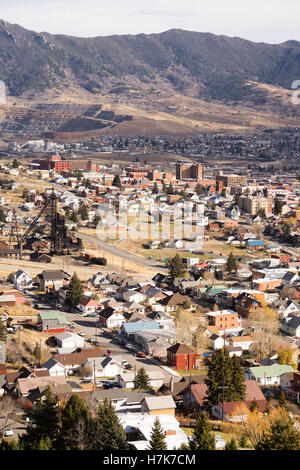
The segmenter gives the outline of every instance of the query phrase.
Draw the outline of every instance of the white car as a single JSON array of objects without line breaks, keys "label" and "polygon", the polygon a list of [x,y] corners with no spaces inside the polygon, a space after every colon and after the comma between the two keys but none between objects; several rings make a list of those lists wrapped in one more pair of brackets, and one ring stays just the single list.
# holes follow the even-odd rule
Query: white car
[{"label": "white car", "polygon": [[78,334],[83,337],[85,336],[85,332],[83,331]]},{"label": "white car", "polygon": [[14,434],[12,429],[10,428],[6,428],[4,432],[4,436],[13,436]]}]

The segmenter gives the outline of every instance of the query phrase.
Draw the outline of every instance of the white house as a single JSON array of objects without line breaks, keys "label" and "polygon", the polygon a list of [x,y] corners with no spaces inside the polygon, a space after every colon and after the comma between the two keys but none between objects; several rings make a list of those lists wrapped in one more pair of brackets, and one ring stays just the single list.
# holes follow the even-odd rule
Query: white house
[{"label": "white house", "polygon": [[50,358],[47,362],[43,364],[43,368],[45,368],[49,370],[50,377],[51,376],[65,376],[67,375],[67,371],[65,367],[54,359],[55,358]]},{"label": "white house", "polygon": [[84,342],[85,344],[84,338],[74,333],[68,332],[63,332],[55,335],[55,338],[59,346],[60,347],[64,349],[73,348],[75,349],[84,347]]},{"label": "white house", "polygon": [[[210,347],[215,350],[221,349],[224,348],[224,337],[213,334],[209,339],[210,343]],[[229,341],[225,340],[225,346],[228,346],[228,342]]]},{"label": "white house", "polygon": [[121,361],[122,359],[118,357],[106,356],[98,358],[88,358],[85,363],[84,366],[90,367],[93,370],[91,375],[93,378],[108,377],[116,377],[123,372],[123,367]]},{"label": "white house", "polygon": [[243,351],[248,351],[250,347],[254,342],[250,336],[234,336],[229,339],[229,343],[231,347],[238,347],[242,348]]},{"label": "white house", "polygon": [[[147,374],[150,380],[150,386],[154,388],[158,388],[162,386],[164,382],[165,379],[163,373],[158,370],[147,370]],[[119,384],[122,388],[134,388],[134,382],[135,376],[136,374],[132,372],[125,372],[125,371],[117,377]]]},{"label": "white house", "polygon": [[289,335],[298,338],[300,337],[300,317],[295,315],[291,315],[286,318],[283,318],[280,323],[280,329]]},{"label": "white house", "polygon": [[86,313],[94,313],[96,312],[98,307],[99,307],[99,302],[95,301],[94,299],[88,298],[79,303],[78,306],[78,308],[81,312]]},{"label": "white house", "polygon": [[30,275],[24,271],[22,270],[17,270],[13,275],[12,280],[15,288],[26,287],[30,287],[32,284],[32,280]]},{"label": "white house", "polygon": [[142,294],[136,291],[132,290],[126,290],[122,295],[124,301],[129,302],[134,302],[139,303],[144,301],[145,300],[145,296]]}]

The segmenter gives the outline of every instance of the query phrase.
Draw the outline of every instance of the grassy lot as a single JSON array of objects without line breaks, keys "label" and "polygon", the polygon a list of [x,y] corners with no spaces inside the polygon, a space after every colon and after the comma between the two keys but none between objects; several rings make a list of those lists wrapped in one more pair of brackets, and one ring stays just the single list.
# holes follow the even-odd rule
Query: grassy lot
[{"label": "grassy lot", "polygon": [[195,370],[191,371],[187,370],[177,370],[178,373],[183,376],[196,375],[207,375],[207,370],[205,369],[201,369],[199,370]]}]

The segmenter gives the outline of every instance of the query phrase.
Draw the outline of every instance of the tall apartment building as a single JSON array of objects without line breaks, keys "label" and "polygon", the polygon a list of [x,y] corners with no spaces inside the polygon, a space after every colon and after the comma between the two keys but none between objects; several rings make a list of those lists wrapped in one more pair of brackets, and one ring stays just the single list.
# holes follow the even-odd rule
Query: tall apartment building
[{"label": "tall apartment building", "polygon": [[242,196],[238,198],[238,205],[239,209],[240,209],[246,213],[253,215],[257,214],[260,209],[265,209],[265,211],[266,215],[271,214],[272,214],[272,200],[271,198],[267,198],[260,196]]},{"label": "tall apartment building", "polygon": [[221,191],[224,187],[229,187],[237,185],[244,186],[247,184],[247,177],[245,176],[232,174],[230,175],[217,175],[216,178],[216,187],[217,191]]},{"label": "tall apartment building", "polygon": [[203,173],[203,166],[199,163],[190,163],[183,161],[177,161],[176,164],[176,178],[177,180],[190,179],[194,179],[198,181],[202,179]]}]

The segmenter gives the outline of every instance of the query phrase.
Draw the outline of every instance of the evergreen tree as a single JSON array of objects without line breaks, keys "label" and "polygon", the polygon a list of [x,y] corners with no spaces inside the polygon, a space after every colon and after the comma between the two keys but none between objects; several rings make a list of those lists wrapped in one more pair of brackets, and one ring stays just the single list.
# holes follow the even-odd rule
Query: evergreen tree
[{"label": "evergreen tree", "polygon": [[[78,432],[78,426],[82,425],[84,430],[90,417],[90,413],[88,408],[85,402],[76,394],[71,396],[71,397],[66,404],[61,413],[60,443],[60,448],[68,450],[82,450],[83,442],[80,442],[81,437]],[[83,430],[83,435],[85,434]]]},{"label": "evergreen tree", "polygon": [[239,447],[243,448],[247,448],[248,446],[247,435],[244,433],[243,433],[240,438],[238,442],[239,443]]},{"label": "evergreen tree", "polygon": [[157,184],[156,181],[153,187],[152,194],[159,194],[159,189]]},{"label": "evergreen tree", "polygon": [[126,438],[126,434],[123,428],[120,423],[114,407],[106,398],[105,401],[101,404],[99,406],[97,414],[97,449],[100,450],[110,451],[113,450],[128,450],[129,447]]},{"label": "evergreen tree", "polygon": [[170,183],[167,189],[166,193],[169,195],[173,195],[174,193],[174,189],[172,183]]},{"label": "evergreen tree", "polygon": [[41,348],[40,343],[36,343],[35,348],[33,352],[33,355],[36,361],[39,365],[40,367],[41,363]]},{"label": "evergreen tree", "polygon": [[112,186],[119,187],[117,188],[122,189],[122,185],[121,180],[119,175],[115,175],[114,180],[113,178]]},{"label": "evergreen tree", "polygon": [[180,277],[184,277],[186,270],[181,257],[177,254],[170,260],[168,269],[169,273],[169,276],[172,283],[174,282],[175,278]]},{"label": "evergreen tree", "polygon": [[153,425],[150,441],[150,446],[149,450],[155,450],[153,451],[162,450],[167,450],[167,445],[165,441],[165,435],[162,428],[159,420],[157,416],[154,422],[154,427]]},{"label": "evergreen tree", "polygon": [[201,412],[197,419],[195,428],[191,438],[189,438],[189,444],[190,450],[215,450],[215,437],[211,430],[211,426],[208,421],[207,415],[205,412]]},{"label": "evergreen tree", "polygon": [[203,186],[199,183],[198,182],[195,188],[195,191],[198,196],[202,195],[204,191],[204,190]]},{"label": "evergreen tree", "polygon": [[78,223],[78,217],[75,211],[72,211],[70,218],[70,220],[74,222],[74,223]]},{"label": "evergreen tree", "polygon": [[84,289],[76,273],[76,271],[73,275],[67,288],[66,295],[66,304],[73,308],[76,308],[79,303],[84,299]]},{"label": "evergreen tree", "polygon": [[79,212],[82,220],[87,220],[88,218],[88,210],[86,205],[84,204],[80,207],[80,211]]},{"label": "evergreen tree", "polygon": [[0,209],[0,222],[5,222],[6,218],[5,213],[4,215],[4,211],[1,207]]},{"label": "evergreen tree", "polygon": [[97,215],[94,217],[93,223],[96,228],[97,226],[101,221],[101,216]]},{"label": "evergreen tree", "polygon": [[258,442],[255,447],[256,450],[300,450],[300,435],[299,431],[295,428],[294,423],[287,412],[283,410],[281,414],[273,419],[271,423],[270,429],[264,433],[261,438]]},{"label": "evergreen tree", "polygon": [[20,437],[20,441],[24,446],[25,450],[29,450],[36,446],[38,446],[41,440],[47,443],[49,438],[52,443],[52,447],[55,448],[59,430],[59,420],[57,403],[54,395],[48,385],[44,391],[44,399],[41,401],[33,408],[32,413],[33,420],[35,424],[34,426],[31,425],[27,427],[26,433]]},{"label": "evergreen tree", "polygon": [[251,403],[249,408],[251,412],[254,412],[259,411],[258,403],[257,402],[255,398],[254,398],[252,402]]},{"label": "evergreen tree", "polygon": [[228,257],[226,264],[226,269],[230,274],[232,271],[236,271],[238,267],[236,260],[236,259],[231,251]]},{"label": "evergreen tree", "polygon": [[12,167],[14,168],[18,168],[19,166],[19,161],[15,158],[13,161]]},{"label": "evergreen tree", "polygon": [[239,358],[237,356],[233,356],[229,361],[231,362],[231,378],[230,382],[231,392],[231,401],[244,401],[246,393],[246,388],[244,380],[244,373],[242,368],[240,362]]},{"label": "evergreen tree", "polygon": [[235,438],[231,438],[231,440],[230,441],[226,443],[225,448],[225,450],[237,450],[237,444]]},{"label": "evergreen tree", "polygon": [[150,384],[150,379],[147,373],[146,372],[145,368],[141,367],[138,371],[134,380],[134,389],[145,390],[151,390],[152,388]]},{"label": "evergreen tree", "polygon": [[213,405],[216,405],[222,402],[224,395],[224,401],[231,401],[231,394],[232,390],[231,385],[231,377],[232,369],[229,357],[225,355],[223,349],[219,349],[212,357],[208,367],[207,376],[205,380],[205,384],[207,385],[207,391],[205,400],[205,404],[206,408],[211,409]]},{"label": "evergreen tree", "polygon": [[275,198],[274,205],[274,214],[276,215],[280,215],[282,212],[283,205],[283,201],[279,199]]}]

